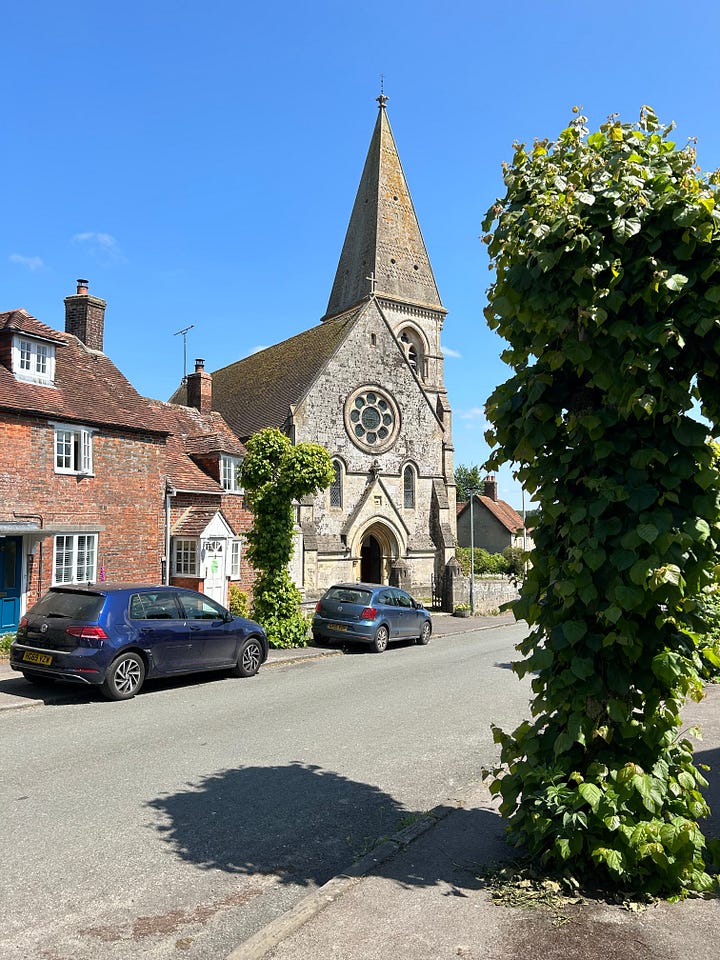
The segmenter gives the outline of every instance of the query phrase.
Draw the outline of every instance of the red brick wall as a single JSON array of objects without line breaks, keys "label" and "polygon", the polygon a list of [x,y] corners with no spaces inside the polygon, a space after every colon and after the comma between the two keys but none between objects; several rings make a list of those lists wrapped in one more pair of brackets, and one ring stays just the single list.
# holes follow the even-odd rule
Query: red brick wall
[{"label": "red brick wall", "polygon": [[[19,516],[39,515],[43,526],[61,524],[82,533],[84,524],[101,526],[98,536],[98,575],[103,564],[107,581],[125,580],[159,582],[161,575],[161,556],[164,551],[162,514],[165,461],[164,439],[102,429],[93,434],[93,477],[58,474],[54,473],[54,429],[44,420],[12,415],[0,419],[0,520],[17,521]],[[53,581],[53,538],[45,538],[33,557],[28,602],[32,603]]]}]

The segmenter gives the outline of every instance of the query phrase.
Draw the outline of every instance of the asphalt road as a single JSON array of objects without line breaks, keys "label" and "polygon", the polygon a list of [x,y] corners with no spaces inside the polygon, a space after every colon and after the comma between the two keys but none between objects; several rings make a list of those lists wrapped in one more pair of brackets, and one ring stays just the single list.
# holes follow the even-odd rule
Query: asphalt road
[{"label": "asphalt road", "polygon": [[0,921],[0,954],[7,960],[119,960],[127,957],[220,959],[259,928],[371,849],[374,843],[447,798],[461,796],[495,754],[489,723],[510,728],[528,714],[529,682],[519,682],[508,667],[525,626],[513,625],[436,639],[426,647],[396,646],[380,656],[365,652],[262,669],[256,678],[244,680],[219,677],[154,684],[131,702],[114,704],[94,698],[73,697],[73,702],[8,712],[0,716],[2,895],[4,907]]}]

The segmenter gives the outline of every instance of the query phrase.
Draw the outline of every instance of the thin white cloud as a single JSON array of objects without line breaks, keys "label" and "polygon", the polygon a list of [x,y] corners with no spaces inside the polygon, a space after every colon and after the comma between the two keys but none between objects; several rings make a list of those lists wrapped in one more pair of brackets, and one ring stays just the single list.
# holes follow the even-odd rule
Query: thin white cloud
[{"label": "thin white cloud", "polygon": [[267,349],[267,345],[258,345],[254,347],[249,351],[248,356],[264,350]]},{"label": "thin white cloud", "polygon": [[484,432],[491,428],[491,425],[487,418],[484,407],[475,407],[464,410],[458,410],[454,411],[454,419],[462,421],[465,429],[473,431],[479,429]]},{"label": "thin white cloud", "polygon": [[456,358],[461,358],[462,354],[458,351],[446,346],[442,345],[441,347],[441,351],[445,357]]},{"label": "thin white cloud", "polygon": [[482,407],[475,407],[465,410],[460,410],[455,413],[456,417],[463,420],[476,422],[479,420],[486,422],[485,409]]},{"label": "thin white cloud", "polygon": [[92,254],[112,260],[123,260],[125,259],[117,243],[117,239],[108,233],[98,232],[83,232],[73,235],[73,241],[85,245]]},{"label": "thin white cloud", "polygon": [[26,256],[14,253],[9,256],[10,262],[23,266],[32,271],[38,270],[44,266],[43,260],[37,256]]}]

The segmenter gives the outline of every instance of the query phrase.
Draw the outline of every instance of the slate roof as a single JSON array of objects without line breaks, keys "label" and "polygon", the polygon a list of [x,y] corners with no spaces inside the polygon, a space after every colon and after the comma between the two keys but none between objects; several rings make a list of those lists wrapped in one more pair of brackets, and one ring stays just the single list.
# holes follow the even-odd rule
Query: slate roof
[{"label": "slate roof", "polygon": [[[236,435],[244,440],[265,427],[282,427],[289,415],[291,406],[296,405],[305,395],[348,334],[365,305],[364,303],[329,321],[319,324],[289,339],[258,352],[212,373],[212,405],[214,410],[220,411]],[[187,387],[182,384],[170,399],[170,403],[181,404],[187,401]]]},{"label": "slate roof", "polygon": [[444,313],[434,276],[385,108],[386,97],[378,97],[380,108],[348,226],[325,316],[336,316],[371,293],[370,275],[374,277],[374,292],[380,297],[426,306]]},{"label": "slate roof", "polygon": [[0,409],[90,425],[109,426],[132,431],[155,434],[166,434],[166,428],[143,398],[103,353],[89,349],[73,335],[56,331],[42,323],[22,309],[0,313],[0,341],[9,340],[15,331],[55,342],[55,386],[43,386],[18,380],[6,363],[0,362]]}]

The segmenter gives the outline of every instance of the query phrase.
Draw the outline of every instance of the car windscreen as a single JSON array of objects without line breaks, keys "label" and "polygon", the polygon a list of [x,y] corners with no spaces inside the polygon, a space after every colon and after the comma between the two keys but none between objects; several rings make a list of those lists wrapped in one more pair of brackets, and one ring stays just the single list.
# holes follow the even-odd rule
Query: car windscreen
[{"label": "car windscreen", "polygon": [[105,596],[100,594],[73,591],[51,590],[34,606],[30,612],[33,617],[38,616],[64,618],[75,620],[96,621],[103,607]]},{"label": "car windscreen", "polygon": [[370,591],[345,587],[332,587],[328,591],[324,599],[332,600],[344,603],[350,603],[368,606],[372,595]]}]

